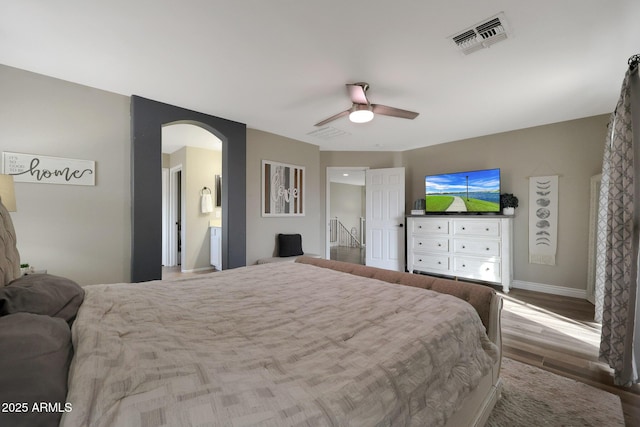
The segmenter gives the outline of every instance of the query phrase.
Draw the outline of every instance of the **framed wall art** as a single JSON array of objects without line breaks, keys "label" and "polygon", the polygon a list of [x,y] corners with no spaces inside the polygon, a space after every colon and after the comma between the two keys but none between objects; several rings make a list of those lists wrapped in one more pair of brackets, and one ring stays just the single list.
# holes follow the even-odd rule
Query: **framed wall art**
[{"label": "framed wall art", "polygon": [[529,178],[529,262],[533,264],[556,265],[556,257],[558,238],[558,199],[559,182],[557,174],[552,176],[537,176]]},{"label": "framed wall art", "polygon": [[305,216],[304,200],[305,168],[302,166],[291,165],[267,160],[262,160],[262,217],[268,217],[291,216]]}]

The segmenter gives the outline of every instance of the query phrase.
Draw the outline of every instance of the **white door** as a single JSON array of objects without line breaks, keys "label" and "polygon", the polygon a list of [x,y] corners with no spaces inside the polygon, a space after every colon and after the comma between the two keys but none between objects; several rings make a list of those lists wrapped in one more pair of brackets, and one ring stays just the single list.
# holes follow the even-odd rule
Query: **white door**
[{"label": "white door", "polygon": [[404,220],[405,208],[405,168],[389,168],[387,169],[370,169],[366,171],[366,265],[370,266],[399,271],[404,271],[405,265],[405,252],[404,248],[405,242]]}]

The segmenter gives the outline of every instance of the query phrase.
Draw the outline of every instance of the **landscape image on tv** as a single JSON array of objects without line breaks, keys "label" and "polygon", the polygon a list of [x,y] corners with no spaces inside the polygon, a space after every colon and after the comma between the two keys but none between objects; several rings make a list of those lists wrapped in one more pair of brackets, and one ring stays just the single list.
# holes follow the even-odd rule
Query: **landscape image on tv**
[{"label": "landscape image on tv", "polygon": [[500,212],[500,169],[489,169],[487,170],[471,171],[429,176],[425,176],[425,184],[426,194],[425,203],[427,212],[473,212],[477,213],[488,212]]}]

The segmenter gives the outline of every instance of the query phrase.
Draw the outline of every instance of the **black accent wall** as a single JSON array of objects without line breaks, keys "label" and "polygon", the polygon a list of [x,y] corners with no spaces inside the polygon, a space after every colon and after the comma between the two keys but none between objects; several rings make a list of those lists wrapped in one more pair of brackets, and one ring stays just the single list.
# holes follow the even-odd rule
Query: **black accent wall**
[{"label": "black accent wall", "polygon": [[215,134],[222,142],[222,228],[223,236],[222,259],[224,268],[234,268],[246,265],[246,125],[133,95],[131,99],[132,165],[132,181],[131,185],[132,199],[132,253],[131,282],[138,282],[161,279],[162,273],[162,177],[161,130],[163,125],[185,123],[197,125]]}]

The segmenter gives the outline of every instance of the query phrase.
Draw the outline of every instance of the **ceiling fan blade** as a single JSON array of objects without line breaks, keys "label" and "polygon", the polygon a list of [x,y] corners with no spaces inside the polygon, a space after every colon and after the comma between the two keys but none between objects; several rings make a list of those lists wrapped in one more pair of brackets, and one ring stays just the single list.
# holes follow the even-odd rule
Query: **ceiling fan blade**
[{"label": "ceiling fan blade", "polygon": [[352,103],[357,104],[362,104],[366,105],[370,103],[369,102],[366,96],[366,91],[368,88],[368,83],[357,83],[355,84],[346,84]]},{"label": "ceiling fan blade", "polygon": [[341,117],[348,115],[350,112],[350,110],[346,110],[342,112],[341,112],[322,121],[315,124],[315,126],[322,126]]},{"label": "ceiling fan blade", "polygon": [[373,109],[374,114],[378,114],[383,115],[395,117],[409,119],[415,119],[419,114],[419,113],[388,106],[377,104],[371,104]]}]

